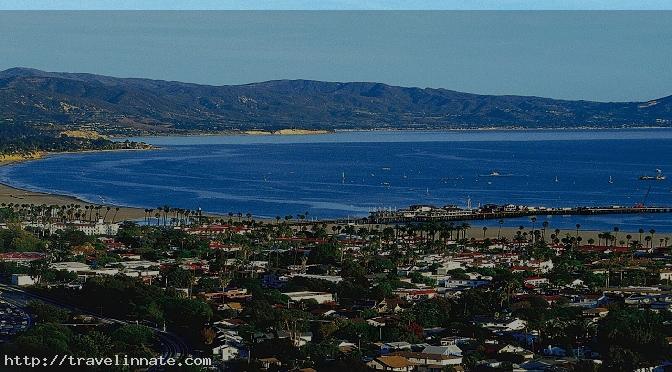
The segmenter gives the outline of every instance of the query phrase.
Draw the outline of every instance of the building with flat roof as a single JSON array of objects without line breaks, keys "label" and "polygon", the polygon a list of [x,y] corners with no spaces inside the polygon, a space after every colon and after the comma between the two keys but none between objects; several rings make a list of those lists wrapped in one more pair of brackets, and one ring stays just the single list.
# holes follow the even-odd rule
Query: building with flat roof
[{"label": "building with flat roof", "polygon": [[331,293],[323,292],[299,291],[301,292],[287,292],[283,294],[289,297],[291,301],[296,302],[304,300],[315,300],[320,304],[334,302],[334,297]]}]

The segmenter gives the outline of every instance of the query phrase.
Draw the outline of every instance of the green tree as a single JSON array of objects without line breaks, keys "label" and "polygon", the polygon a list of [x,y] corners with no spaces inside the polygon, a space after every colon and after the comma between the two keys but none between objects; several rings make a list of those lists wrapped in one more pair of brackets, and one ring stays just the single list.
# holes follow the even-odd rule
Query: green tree
[{"label": "green tree", "polygon": [[664,360],[668,359],[672,356],[670,347],[665,338],[667,334],[667,328],[663,323],[661,315],[645,310],[624,308],[611,311],[598,325],[597,338],[597,347],[605,358],[606,367],[615,370],[633,370],[641,366],[649,366]]},{"label": "green tree", "polygon": [[73,334],[71,330],[64,326],[52,323],[38,324],[16,338],[12,344],[9,353],[15,355],[23,355],[44,357],[56,354],[68,354],[72,355],[71,343],[72,343]]},{"label": "green tree", "polygon": [[35,320],[40,323],[62,323],[66,321],[69,317],[70,313],[66,310],[40,301],[32,301],[28,303],[27,310],[33,315]]}]

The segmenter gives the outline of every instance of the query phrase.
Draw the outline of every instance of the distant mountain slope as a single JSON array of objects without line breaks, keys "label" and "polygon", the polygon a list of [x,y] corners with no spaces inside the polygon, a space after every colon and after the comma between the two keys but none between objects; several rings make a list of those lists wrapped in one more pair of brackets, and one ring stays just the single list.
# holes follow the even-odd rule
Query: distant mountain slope
[{"label": "distant mountain slope", "polygon": [[604,127],[672,125],[672,96],[647,102],[608,103],[559,100],[535,97],[477,95],[442,89],[405,88],[376,83],[340,83],[300,80],[283,80],[232,86],[211,86],[157,80],[116,78],[89,74],[54,73],[22,68],[14,68],[0,72],[0,123],[16,122],[54,129],[71,128],[95,129],[102,133],[129,132],[149,133],[172,132],[197,132],[256,129],[275,129],[293,127],[314,129],[425,128],[522,127],[528,128],[581,126]]}]

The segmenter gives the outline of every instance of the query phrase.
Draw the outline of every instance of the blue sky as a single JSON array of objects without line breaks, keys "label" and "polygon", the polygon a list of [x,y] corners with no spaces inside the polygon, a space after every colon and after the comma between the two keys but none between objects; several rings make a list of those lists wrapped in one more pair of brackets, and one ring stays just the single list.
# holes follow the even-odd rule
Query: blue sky
[{"label": "blue sky", "polygon": [[55,9],[108,10],[270,10],[359,10],[366,9],[373,10],[540,10],[672,10],[672,0],[185,0],[181,1],[169,0],[0,0],[0,9],[13,10],[34,9],[51,10]]},{"label": "blue sky", "polygon": [[642,101],[672,95],[672,11],[544,11],[532,12],[510,11],[207,11],[79,11],[0,11],[0,70],[15,67],[29,67],[49,71],[93,73],[121,77],[133,77],[180,81],[214,85],[239,84],[280,79],[306,79],[343,82],[368,81],[404,86],[441,88],[481,94],[522,95],[605,101]]}]

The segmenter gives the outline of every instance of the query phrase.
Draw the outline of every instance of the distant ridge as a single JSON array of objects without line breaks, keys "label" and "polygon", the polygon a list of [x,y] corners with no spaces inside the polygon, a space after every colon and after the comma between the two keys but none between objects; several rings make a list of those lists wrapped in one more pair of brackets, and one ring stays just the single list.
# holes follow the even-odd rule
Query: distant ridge
[{"label": "distant ridge", "polygon": [[479,95],[441,89],[397,87],[379,83],[360,82],[342,83],[305,80],[279,80],[240,85],[216,86],[133,78],[118,78],[91,74],[47,72],[28,68],[13,68],[0,72],[0,123],[20,123],[47,130],[92,129],[105,134],[131,134],[191,133],[257,129],[274,130],[286,128],[325,129],[372,129],[376,128],[407,129],[501,128],[616,127],[655,126],[672,126],[672,96],[644,102],[601,102],[558,100],[538,97]]}]

